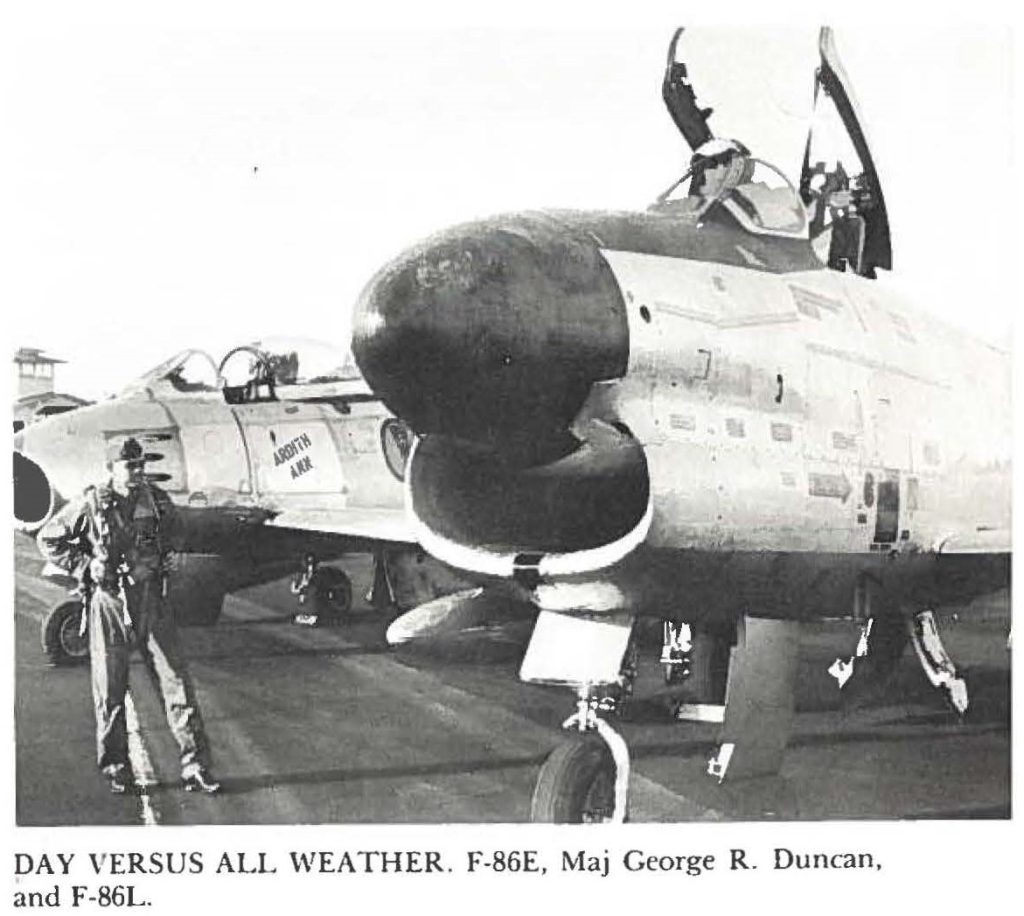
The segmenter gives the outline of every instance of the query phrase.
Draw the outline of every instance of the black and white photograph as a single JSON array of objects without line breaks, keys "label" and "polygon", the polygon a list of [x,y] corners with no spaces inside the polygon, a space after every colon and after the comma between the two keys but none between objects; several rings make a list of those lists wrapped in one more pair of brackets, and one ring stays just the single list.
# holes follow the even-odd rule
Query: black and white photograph
[{"label": "black and white photograph", "polygon": [[[423,876],[544,881],[657,880],[667,874],[724,882],[807,874],[809,881],[883,870],[884,849],[916,846],[859,832],[895,825],[979,838],[1011,826],[1012,326],[1019,250],[1013,26],[1005,21],[901,23],[846,16],[704,24],[685,3],[668,18],[574,16],[480,24],[454,16],[358,22],[335,17],[26,18],[4,42],[5,325],[13,370],[11,813],[14,908],[162,907],[146,876],[184,882],[233,875],[254,907],[276,874],[340,873]],[[444,846],[471,826],[524,825],[453,853]],[[804,842],[767,839],[767,821]]]}]

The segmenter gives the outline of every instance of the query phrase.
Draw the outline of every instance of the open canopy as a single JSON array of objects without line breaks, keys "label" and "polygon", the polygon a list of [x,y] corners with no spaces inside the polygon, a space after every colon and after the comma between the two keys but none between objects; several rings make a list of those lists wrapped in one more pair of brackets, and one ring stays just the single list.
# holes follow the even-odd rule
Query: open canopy
[{"label": "open canopy", "polygon": [[[730,32],[730,42],[702,42],[680,28],[672,37],[662,85],[663,98],[675,125],[693,153],[688,172],[676,185],[681,190],[690,178],[689,197],[699,196],[708,168],[722,170],[731,165],[744,176],[736,178],[729,188],[747,188],[743,193],[718,195],[746,230],[771,235],[809,235],[830,267],[874,277],[876,268],[892,269],[890,234],[884,198],[857,103],[838,55],[832,30],[825,26],[819,32],[816,57],[780,53],[780,49],[813,48],[811,35],[787,29],[778,41],[766,40],[762,33]],[[764,180],[765,170],[748,176],[743,163],[753,167],[758,161],[800,194],[798,198]],[[808,229],[795,228],[800,221],[789,217],[800,208],[806,209]],[[659,197],[659,206],[668,201],[671,190]],[[707,47],[714,47],[716,56],[709,59]],[[722,45],[735,49],[723,57]]]}]

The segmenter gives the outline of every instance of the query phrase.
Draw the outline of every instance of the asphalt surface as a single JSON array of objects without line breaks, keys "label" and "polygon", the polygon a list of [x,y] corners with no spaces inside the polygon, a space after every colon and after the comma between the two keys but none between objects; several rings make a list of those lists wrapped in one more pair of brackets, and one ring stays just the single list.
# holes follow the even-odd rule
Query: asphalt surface
[{"label": "asphalt surface", "polygon": [[[310,629],[290,622],[295,609],[286,579],[230,596],[217,625],[181,629],[224,791],[215,798],[187,794],[179,789],[175,747],[140,661],[132,662],[131,691],[139,722],[136,749],[151,768],[151,783],[141,795],[113,798],[95,768],[88,668],[48,668],[40,649],[40,624],[49,606],[65,593],[38,575],[42,564],[30,539],[20,535],[15,539],[16,811],[19,825],[403,823],[526,821],[538,767],[559,741],[559,724],[573,709],[569,692],[521,683],[515,676],[529,630],[521,625],[477,635],[428,654],[390,651],[383,640],[387,620],[364,603],[370,571],[365,557],[342,562],[354,579],[357,602],[351,621],[342,627]],[[835,657],[852,653],[858,632],[851,622],[828,621],[803,628],[795,726],[780,777],[718,785],[703,773],[715,741],[716,725],[672,722],[654,645],[645,645],[636,690],[619,725],[632,751],[631,820],[644,821],[787,819],[1004,818],[1010,814],[1010,706],[1009,597],[1004,594],[940,613],[947,649],[968,672],[972,695],[970,715],[961,722],[927,684],[910,649],[885,694],[852,711],[840,712],[838,690],[825,670]]]}]

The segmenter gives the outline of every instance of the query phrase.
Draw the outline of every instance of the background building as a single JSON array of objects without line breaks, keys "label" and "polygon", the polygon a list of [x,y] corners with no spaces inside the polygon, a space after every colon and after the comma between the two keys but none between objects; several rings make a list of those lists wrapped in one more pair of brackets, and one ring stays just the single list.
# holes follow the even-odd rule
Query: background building
[{"label": "background building", "polygon": [[61,413],[90,403],[75,396],[55,391],[55,366],[65,361],[45,355],[41,349],[23,347],[18,349],[14,356],[15,378],[17,397],[13,409],[14,431],[16,432],[27,424],[56,413]]}]

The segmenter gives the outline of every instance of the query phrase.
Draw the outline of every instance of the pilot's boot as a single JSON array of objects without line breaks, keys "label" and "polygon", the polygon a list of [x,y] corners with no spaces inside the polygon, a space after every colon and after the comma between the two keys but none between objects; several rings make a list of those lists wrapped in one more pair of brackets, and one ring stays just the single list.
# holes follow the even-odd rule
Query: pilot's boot
[{"label": "pilot's boot", "polygon": [[186,792],[201,792],[207,794],[218,794],[221,790],[221,784],[213,778],[211,773],[205,768],[197,764],[185,769],[182,773],[182,783]]},{"label": "pilot's boot", "polygon": [[109,782],[109,788],[111,793],[117,795],[122,795],[127,794],[134,789],[134,782],[131,770],[128,766],[124,765],[107,767],[104,772]]}]

